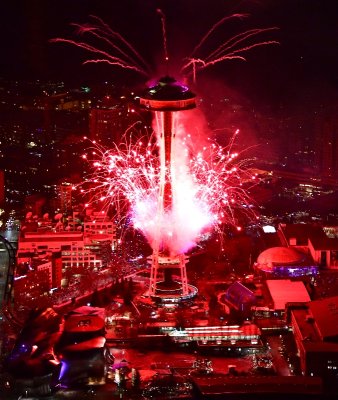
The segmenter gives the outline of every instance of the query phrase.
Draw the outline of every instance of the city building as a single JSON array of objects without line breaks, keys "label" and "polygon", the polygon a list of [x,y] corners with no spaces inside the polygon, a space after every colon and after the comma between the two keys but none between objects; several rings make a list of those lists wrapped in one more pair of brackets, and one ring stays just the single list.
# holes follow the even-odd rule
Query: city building
[{"label": "city building", "polygon": [[225,376],[220,376],[216,377],[211,380],[208,376],[202,376],[194,377],[194,383],[197,388],[199,394],[202,398],[217,399],[223,399],[227,397],[247,397],[249,392],[251,396],[271,398],[280,398],[280,396],[293,398],[298,395],[301,399],[308,396],[317,396],[322,394],[322,380],[317,377],[287,376],[235,376],[231,375]]},{"label": "city building", "polygon": [[338,296],[307,302],[303,307],[290,310],[292,328],[300,359],[301,370],[304,375],[313,376],[319,376],[329,380],[334,380],[337,384],[338,374]]},{"label": "city building", "polygon": [[322,227],[320,225],[311,223],[305,224],[301,223],[291,224],[282,223],[278,225],[278,234],[282,243],[284,246],[293,247],[306,250],[308,249],[308,239],[315,236],[320,237],[326,237]]},{"label": "city building", "polygon": [[336,105],[332,105],[326,109],[317,117],[316,141],[316,163],[320,172],[324,179],[332,182],[337,182],[338,162],[337,163],[338,149],[337,135],[338,129],[338,121],[336,117]]},{"label": "city building", "polygon": [[286,319],[286,313],[288,304],[297,303],[295,304],[306,303],[311,300],[307,290],[303,282],[301,281],[294,281],[287,279],[274,279],[272,280],[266,280],[265,282],[268,293],[270,298],[267,305],[274,315]]},{"label": "city building", "polygon": [[320,267],[326,269],[338,269],[338,237],[334,234],[335,228],[333,227],[323,227],[316,224],[280,224],[278,228],[279,234],[286,246],[293,247],[299,250],[304,250],[310,254],[315,264]]},{"label": "city building", "polygon": [[27,267],[27,270],[25,274],[20,274],[14,278],[14,299],[19,303],[28,305],[31,301],[33,303],[42,296],[46,296],[53,286],[53,269],[51,260],[45,259],[33,258]]},{"label": "city building", "polygon": [[135,97],[133,93],[121,94],[116,93],[116,88],[106,88],[106,94],[97,95],[97,98],[93,101],[89,116],[89,138],[93,141],[102,145],[110,147],[121,142],[126,132],[136,125],[138,132],[142,132],[145,127],[145,132],[150,124],[150,120],[147,120],[146,114],[142,115],[136,111]]},{"label": "city building", "polygon": [[338,269],[338,238],[327,238],[329,237],[322,238],[314,237],[309,240],[309,244],[308,246],[311,254],[314,260],[320,267],[332,269]]},{"label": "city building", "polygon": [[109,235],[112,241],[116,241],[116,227],[114,222],[107,216],[106,212],[102,211],[100,212],[96,212],[92,210],[86,209],[86,216],[84,221],[83,228],[84,234],[89,235],[101,235],[99,234]]},{"label": "city building", "polygon": [[79,159],[78,155],[83,147],[83,142],[79,139],[88,133],[88,110],[90,103],[87,92],[83,90],[75,90],[67,89],[63,83],[44,83],[40,81],[29,81],[25,82],[0,80],[0,138],[1,142],[0,167],[4,172],[6,202],[12,206],[23,206],[27,196],[42,194],[47,198],[51,198],[55,195],[54,186],[61,180],[70,175],[78,175],[82,170],[83,164]]},{"label": "city building", "polygon": [[59,186],[60,206],[60,210],[62,214],[68,214],[71,212],[72,208],[72,194],[73,186],[71,183],[65,182],[60,185]]},{"label": "city building", "polygon": [[65,317],[64,328],[59,341],[56,346],[55,351],[58,356],[61,360],[61,367],[58,380],[63,387],[72,387],[80,384],[91,385],[97,385],[104,384],[106,375],[107,367],[106,363],[109,352],[106,347],[105,330],[105,311],[101,308],[84,306],[76,309],[72,311]]},{"label": "city building", "polygon": [[254,293],[249,289],[245,286],[239,282],[235,282],[230,285],[222,299],[224,299],[227,304],[235,309],[235,310],[240,311],[243,317],[248,317],[251,313],[251,308],[257,303],[257,299]]},{"label": "city building", "polygon": [[5,202],[5,188],[4,171],[2,170],[0,170],[0,206],[4,206]]},{"label": "city building", "polygon": [[[71,232],[63,231],[61,232],[46,232],[40,233],[32,232],[28,232],[23,236],[21,236],[18,245],[18,251],[17,256],[20,263],[23,252],[24,257],[28,253],[36,254],[57,251],[61,252],[63,267],[82,266],[97,268],[100,268],[102,264],[101,260],[94,254],[93,254],[86,248],[83,232]],[[90,245],[92,241],[88,240],[87,244]]]},{"label": "city building", "polygon": [[318,272],[318,263],[313,261],[307,250],[305,253],[303,247],[296,248],[292,247],[285,247],[279,246],[269,248],[260,253],[254,266],[254,268],[258,274],[263,275],[268,279],[275,278],[298,277],[309,275],[314,277]]},{"label": "city building", "polygon": [[[111,253],[116,245],[115,226],[112,220],[104,213],[99,213],[93,212],[85,217],[84,227],[84,231],[74,230],[63,230],[63,225],[60,221],[46,222],[46,220],[40,221],[40,225],[45,227],[38,231],[39,221],[35,221],[36,228],[35,231],[30,231],[28,223],[24,225],[26,229],[21,231],[18,242],[17,261],[18,265],[28,263],[33,270],[32,262],[39,256],[45,258],[51,257],[51,269],[50,273],[51,287],[55,288],[68,283],[64,276],[66,272],[86,270],[95,271],[105,268],[109,265],[111,258]],[[45,222],[48,226],[44,226]]]},{"label": "city building", "polygon": [[242,348],[245,351],[249,349],[256,349],[262,346],[260,329],[254,324],[247,323],[241,326],[237,325],[210,326],[194,327],[189,328],[189,327],[179,330],[171,330],[168,334],[175,343],[196,343],[198,347],[202,348],[213,347],[228,349],[228,351],[237,351],[242,352]]}]

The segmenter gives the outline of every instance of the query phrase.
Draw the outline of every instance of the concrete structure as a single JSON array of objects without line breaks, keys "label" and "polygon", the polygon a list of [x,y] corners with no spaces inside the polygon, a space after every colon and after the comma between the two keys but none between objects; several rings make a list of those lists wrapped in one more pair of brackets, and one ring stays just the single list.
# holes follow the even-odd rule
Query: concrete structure
[{"label": "concrete structure", "polygon": [[320,237],[326,237],[322,227],[316,224],[300,224],[302,223],[294,224],[287,224],[283,223],[278,225],[278,233],[281,240],[284,246],[290,247],[303,248],[307,251],[308,245],[308,239],[315,236]]},{"label": "concrete structure", "polygon": [[300,359],[301,370],[304,375],[315,376],[320,376],[327,380],[333,380],[337,385],[338,379],[338,296],[337,296],[309,302],[302,308],[291,309],[290,311],[292,328]]},{"label": "concrete structure", "polygon": [[121,95],[111,93],[114,90],[110,87],[109,94],[99,96],[96,100],[93,101],[89,116],[89,133],[90,139],[105,146],[110,146],[114,143],[120,143],[121,139],[127,130],[135,123],[140,120],[140,114],[135,112],[135,108],[134,101],[131,94]]},{"label": "concrete structure", "polygon": [[326,268],[334,269],[338,269],[338,238],[327,238],[329,237],[321,238],[315,237],[309,239],[309,243],[308,245],[311,255],[316,263],[320,266]]},{"label": "concrete structure", "polygon": [[255,294],[250,290],[239,282],[235,282],[231,285],[230,285],[225,294],[222,298],[226,303],[238,311],[240,311],[243,317],[249,317],[251,314],[251,308],[256,304],[257,300]]},{"label": "concrete structure", "polygon": [[63,271],[78,267],[86,269],[95,270],[106,267],[109,262],[109,256],[116,245],[115,226],[112,220],[108,218],[105,213],[94,213],[87,215],[84,225],[84,232],[76,230],[56,230],[56,223],[52,224],[49,228],[34,232],[22,231],[19,238],[17,256],[17,263],[32,263],[36,257],[41,257],[54,259],[51,274],[54,278],[52,287],[59,287],[61,283],[61,265]]},{"label": "concrete structure", "polygon": [[286,246],[293,247],[307,251],[311,256],[315,264],[322,268],[338,269],[338,237],[335,235],[331,235],[330,232],[334,231],[336,227],[324,227],[314,224],[280,224],[278,228],[279,235]]},{"label": "concrete structure", "polygon": [[16,301],[20,300],[24,304],[30,301],[40,297],[41,295],[45,295],[52,289],[53,285],[53,270],[52,261],[47,259],[40,259],[36,258],[31,261],[28,270],[26,274],[22,275],[16,277],[14,281],[14,294]]},{"label": "concrete structure", "polygon": [[20,262],[27,257],[27,253],[36,254],[36,255],[51,252],[61,252],[62,261],[63,267],[67,267],[80,266],[97,268],[101,267],[101,261],[96,255],[91,254],[90,250],[86,249],[84,236],[82,232],[66,232],[68,231],[54,232],[50,231],[41,233],[35,232],[27,232],[19,238],[17,258],[18,262]]},{"label": "concrete structure", "polygon": [[61,213],[65,214],[66,212],[67,214],[71,211],[72,207],[72,194],[73,186],[71,183],[65,182],[60,185],[59,188],[60,205]]},{"label": "concrete structure", "polygon": [[[162,121],[161,146],[164,150],[164,173],[160,183],[160,214],[162,215],[167,211],[172,209],[171,155],[173,142],[175,138],[174,125],[174,112],[191,109],[196,107],[195,96],[187,87],[179,84],[172,78],[167,76],[160,79],[156,85],[148,89],[140,98],[140,105],[148,110],[155,111],[160,117]],[[158,243],[153,253],[151,260],[151,271],[149,287],[149,295],[161,299],[165,299],[169,301],[175,301],[195,294],[196,289],[188,285],[186,270],[186,256],[183,254],[171,254],[170,250],[162,243]],[[174,271],[180,277],[180,281],[176,281],[171,278]]]},{"label": "concrete structure", "polygon": [[281,279],[279,280],[266,280],[266,285],[269,292],[271,299],[269,306],[270,309],[274,310],[275,314],[280,316],[284,316],[286,311],[287,305],[290,303],[306,303],[311,300],[309,295],[303,282],[301,281],[293,281],[286,279]]},{"label": "concrete structure", "polygon": [[59,375],[59,381],[62,385],[70,387],[73,385],[85,384],[90,385],[101,385],[105,383],[107,367],[107,356],[109,353],[106,347],[105,330],[105,316],[104,309],[93,307],[79,307],[71,312],[65,317],[64,328],[59,341],[55,347],[55,351],[58,355],[61,361],[61,367]]},{"label": "concrete structure", "polygon": [[284,247],[280,246],[266,249],[258,256],[257,261],[254,265],[254,267],[258,273],[262,273],[267,277],[273,278],[297,277],[307,275],[316,275],[318,272],[318,265],[313,261],[308,252],[302,248]]},{"label": "concrete structure", "polygon": [[211,378],[207,376],[198,376],[193,378],[195,384],[201,398],[213,399],[236,398],[247,397],[249,398],[253,396],[266,399],[277,398],[277,399],[298,396],[302,399],[308,396],[317,396],[323,394],[323,386],[321,378],[313,378],[297,376],[234,376],[230,375],[226,376],[223,375]]},{"label": "concrete structure", "polygon": [[102,238],[106,237],[106,241],[107,240],[111,241],[112,245],[112,249],[117,249],[116,227],[114,221],[109,218],[105,212],[101,211],[102,212],[93,212],[87,213],[83,226],[84,237],[96,236],[96,240],[101,236]]}]

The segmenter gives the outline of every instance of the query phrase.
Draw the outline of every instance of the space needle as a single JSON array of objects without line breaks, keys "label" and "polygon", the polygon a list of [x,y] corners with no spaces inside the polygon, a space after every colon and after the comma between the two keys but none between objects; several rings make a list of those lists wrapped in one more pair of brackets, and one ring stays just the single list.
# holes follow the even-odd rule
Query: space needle
[{"label": "space needle", "polygon": [[[195,94],[191,92],[187,86],[179,84],[175,79],[169,76],[163,76],[155,85],[148,88],[140,97],[140,106],[149,110],[155,112],[155,117],[161,121],[161,131],[159,135],[160,146],[163,150],[161,156],[161,175],[159,191],[159,206],[158,215],[163,217],[165,213],[170,212],[173,206],[172,173],[172,150],[175,140],[174,118],[176,112],[192,109],[196,107],[196,98]],[[153,298],[160,301],[179,302],[187,298],[193,297],[197,293],[197,289],[188,283],[186,269],[186,265],[188,258],[184,253],[173,254],[168,245],[164,243],[159,239],[154,247],[152,256],[150,258],[151,271],[148,294]]]}]

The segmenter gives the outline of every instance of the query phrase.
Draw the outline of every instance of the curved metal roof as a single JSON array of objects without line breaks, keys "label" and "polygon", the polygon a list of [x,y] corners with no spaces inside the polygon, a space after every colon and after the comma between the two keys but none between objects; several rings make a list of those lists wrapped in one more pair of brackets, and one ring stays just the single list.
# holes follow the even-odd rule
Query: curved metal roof
[{"label": "curved metal roof", "polygon": [[195,99],[195,94],[190,91],[188,87],[179,83],[173,78],[169,76],[164,76],[153,86],[149,87],[140,97],[149,100],[170,101],[174,101],[191,99]]}]

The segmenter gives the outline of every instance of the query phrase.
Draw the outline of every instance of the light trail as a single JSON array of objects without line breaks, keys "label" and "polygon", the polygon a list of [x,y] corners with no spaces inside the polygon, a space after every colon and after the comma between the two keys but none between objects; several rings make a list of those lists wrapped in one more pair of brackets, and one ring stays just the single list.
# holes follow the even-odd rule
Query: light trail
[{"label": "light trail", "polygon": [[97,47],[97,45],[92,45],[88,43],[70,39],[62,38],[55,38],[50,40],[51,42],[58,43],[66,43],[83,49],[93,54],[102,57],[85,60],[83,64],[92,63],[105,63],[132,70],[146,76],[151,76],[150,68],[143,58],[131,44],[119,33],[113,30],[100,18],[96,16],[91,16],[91,18],[95,20],[95,23],[80,24],[72,23],[71,25],[77,28],[77,34],[82,35],[86,34],[90,37],[96,38],[101,46],[108,45],[107,50],[103,47]]},{"label": "light trail", "polygon": [[[224,18],[217,23],[195,48],[191,55],[187,58],[187,62],[182,66],[181,71],[182,74],[188,76],[193,75],[194,83],[196,80],[196,73],[201,70],[226,60],[232,60],[237,59],[243,61],[247,61],[243,54],[257,47],[266,46],[268,45],[279,44],[279,42],[274,40],[262,41],[251,43],[248,41],[259,35],[276,30],[276,27],[259,29],[253,29],[237,34],[224,42],[214,50],[204,57],[196,55],[209,35],[218,25],[229,19],[230,18]],[[189,67],[193,67],[191,71],[189,71]]]},{"label": "light trail", "polygon": [[[66,43],[83,49],[98,57],[90,59],[84,61],[83,64],[92,63],[106,63],[123,68],[132,70],[147,77],[153,77],[152,69],[135,48],[119,33],[111,29],[101,18],[92,15],[90,16],[95,22],[84,24],[71,23],[75,27],[78,35],[87,35],[89,39],[96,39],[95,44],[91,44],[73,39],[59,38],[50,39],[51,42],[60,43]],[[247,61],[243,54],[257,47],[280,44],[275,40],[259,40],[256,42],[252,42],[253,39],[257,39],[260,35],[271,32],[278,29],[277,27],[265,28],[256,28],[245,31],[233,36],[224,42],[212,51],[207,47],[208,54],[204,56],[200,54],[204,46],[208,46],[208,40],[217,29],[227,22],[234,19],[242,20],[248,17],[248,14],[232,14],[221,18],[211,27],[194,48],[190,55],[182,61],[183,64],[180,70],[181,75],[188,77],[192,75],[195,83],[197,72],[221,62],[228,60],[236,60]],[[161,9],[157,9],[156,12],[160,16],[162,29],[164,58],[167,65],[169,61],[165,15]]]}]

